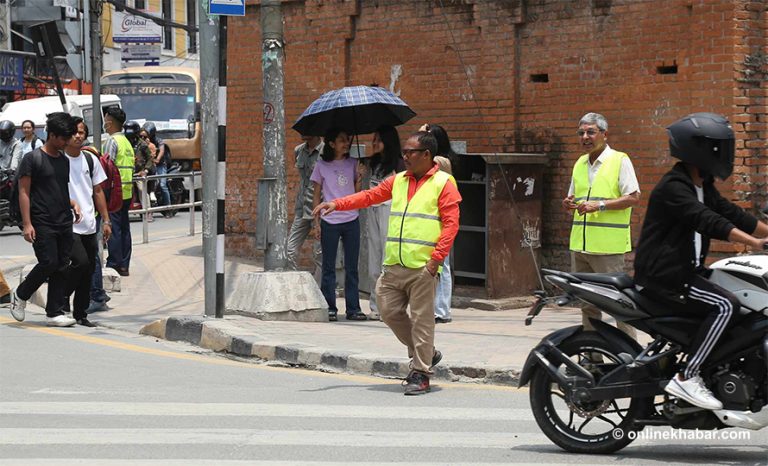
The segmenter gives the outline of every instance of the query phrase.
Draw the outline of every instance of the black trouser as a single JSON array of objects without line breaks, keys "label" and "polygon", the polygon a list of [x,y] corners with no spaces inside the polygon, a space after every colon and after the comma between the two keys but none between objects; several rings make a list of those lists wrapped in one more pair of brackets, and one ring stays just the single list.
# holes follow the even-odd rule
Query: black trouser
[{"label": "black trouser", "polygon": [[[709,281],[701,275],[696,275],[689,283],[689,291],[684,304],[665,300],[671,311],[683,316],[697,316],[706,315],[698,329],[689,349],[689,355],[684,373],[686,379],[698,375],[701,366],[710,354],[731,321],[732,317],[739,312],[740,304],[737,298],[729,291]],[[642,292],[658,299],[654,294],[646,289]],[[707,277],[711,271],[705,270],[701,273]]]},{"label": "black trouser", "polygon": [[74,234],[70,268],[67,270],[66,293],[65,304],[74,292],[74,298],[72,306],[73,316],[77,321],[87,317],[86,311],[89,306],[90,300],[90,292],[92,275],[95,268],[95,262],[98,251],[97,233],[87,235]]},{"label": "black trouser", "polygon": [[61,309],[64,301],[66,282],[64,272],[69,265],[73,241],[72,224],[55,227],[34,225],[36,237],[33,243],[33,248],[38,262],[17,289],[16,293],[19,298],[26,301],[33,295],[44,282],[48,279],[48,290],[45,309],[47,317],[54,317],[63,313]]}]

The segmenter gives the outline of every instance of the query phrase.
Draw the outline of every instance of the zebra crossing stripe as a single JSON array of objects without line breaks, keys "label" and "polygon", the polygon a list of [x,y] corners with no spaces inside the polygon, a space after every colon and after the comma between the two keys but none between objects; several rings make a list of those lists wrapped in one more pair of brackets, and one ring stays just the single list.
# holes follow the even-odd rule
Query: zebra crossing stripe
[{"label": "zebra crossing stripe", "polygon": [[236,403],[139,403],[95,402],[0,402],[0,415],[47,415],[70,416],[185,416],[291,417],[341,419],[345,418],[370,419],[466,420],[479,421],[533,421],[530,409],[421,407],[366,406],[362,405]]},{"label": "zebra crossing stripe", "polygon": [[367,448],[386,447],[411,448],[444,448],[464,448],[509,449],[512,445],[549,443],[541,433],[489,432],[416,431],[396,431],[288,430],[193,428],[77,428],[70,429],[52,428],[0,428],[0,446],[12,445],[17,446],[29,445],[33,446],[86,444],[90,446],[147,445],[215,445],[219,447],[228,445],[247,446],[308,446],[325,447],[332,438],[334,448],[345,447],[357,448],[364,444]]}]

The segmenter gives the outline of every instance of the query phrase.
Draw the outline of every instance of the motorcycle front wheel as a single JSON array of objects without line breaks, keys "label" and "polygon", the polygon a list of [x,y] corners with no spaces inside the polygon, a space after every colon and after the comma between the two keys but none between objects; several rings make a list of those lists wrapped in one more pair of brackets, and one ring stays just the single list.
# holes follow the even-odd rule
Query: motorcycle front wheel
[{"label": "motorcycle front wheel", "polygon": [[[636,432],[643,429],[635,425],[635,420],[646,416],[652,406],[653,398],[637,399],[618,399],[583,402],[571,398],[545,370],[539,368],[532,377],[530,387],[530,402],[534,417],[541,430],[552,442],[569,452],[593,454],[608,454],[622,449],[634,440]],[[573,361],[586,369],[594,375],[596,381],[623,363],[619,355],[627,350],[616,348],[596,332],[581,332],[563,342],[557,347]],[[560,364],[558,371],[565,372],[567,366]]]}]

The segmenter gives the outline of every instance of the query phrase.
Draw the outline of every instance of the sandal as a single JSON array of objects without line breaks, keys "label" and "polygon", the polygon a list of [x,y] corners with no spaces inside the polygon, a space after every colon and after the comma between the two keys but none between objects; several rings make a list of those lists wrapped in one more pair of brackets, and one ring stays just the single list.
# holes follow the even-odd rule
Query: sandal
[{"label": "sandal", "polygon": [[346,316],[346,320],[351,321],[364,321],[368,320],[368,318],[364,313],[360,312],[354,314],[350,314]]}]

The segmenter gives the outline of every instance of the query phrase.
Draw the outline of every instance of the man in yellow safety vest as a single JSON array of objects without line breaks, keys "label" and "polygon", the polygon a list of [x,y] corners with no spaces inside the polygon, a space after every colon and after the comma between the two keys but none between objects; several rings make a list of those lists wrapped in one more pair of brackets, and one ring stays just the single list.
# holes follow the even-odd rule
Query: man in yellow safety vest
[{"label": "man in yellow safety vest", "polygon": [[[586,152],[577,161],[574,167],[569,191],[562,204],[566,210],[574,214],[570,238],[571,268],[573,272],[601,273],[624,272],[625,262],[624,255],[631,250],[631,208],[639,202],[640,196],[639,185],[629,156],[608,146],[608,125],[604,116],[597,113],[588,113],[581,118],[577,132],[581,148]],[[583,325],[585,330],[594,330],[588,318],[601,319],[601,313],[595,306],[585,305],[583,309]],[[632,337],[636,337],[635,329],[619,321],[618,327]]]},{"label": "man in yellow safety vest", "polygon": [[[417,132],[406,140],[402,150],[406,171],[389,177],[374,188],[318,205],[313,211],[313,215],[326,214],[336,210],[358,209],[392,200],[385,250],[383,269],[376,285],[376,295],[381,318],[408,349],[408,355],[412,358],[411,371],[406,379],[405,395],[418,395],[430,391],[429,378],[433,368],[443,356],[434,346],[434,301],[441,265],[449,253],[459,227],[459,204],[461,200],[454,178],[440,169],[433,159],[437,149],[437,141],[430,132]],[[410,304],[410,316],[405,310]]]},{"label": "man in yellow safety vest", "polygon": [[119,171],[122,184],[122,195],[123,203],[120,210],[109,215],[112,225],[112,235],[108,242],[108,249],[109,253],[106,266],[114,269],[122,276],[128,276],[132,249],[129,215],[128,214],[130,207],[132,196],[134,161],[134,149],[123,133],[123,125],[126,119],[125,111],[117,107],[110,107],[104,115],[104,125],[106,132],[110,135],[104,143],[102,153],[111,159]]}]

